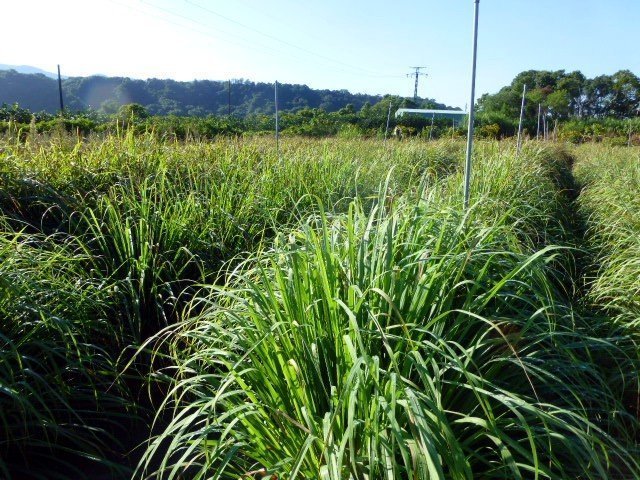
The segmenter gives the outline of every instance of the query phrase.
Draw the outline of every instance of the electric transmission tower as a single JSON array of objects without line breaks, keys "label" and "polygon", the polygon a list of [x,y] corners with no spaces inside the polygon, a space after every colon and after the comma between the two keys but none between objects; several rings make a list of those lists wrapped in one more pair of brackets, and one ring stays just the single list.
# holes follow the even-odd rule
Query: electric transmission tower
[{"label": "electric transmission tower", "polygon": [[415,76],[414,97],[414,102],[417,102],[418,95],[418,91],[419,77],[422,76],[427,76],[429,75],[425,73],[421,73],[420,70],[425,68],[427,67],[409,67],[415,70],[414,72],[407,74],[407,77]]}]

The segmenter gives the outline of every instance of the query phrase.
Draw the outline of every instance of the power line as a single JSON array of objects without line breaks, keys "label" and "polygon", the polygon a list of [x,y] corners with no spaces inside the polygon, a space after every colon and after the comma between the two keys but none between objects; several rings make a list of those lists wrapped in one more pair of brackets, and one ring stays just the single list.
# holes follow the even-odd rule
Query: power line
[{"label": "power line", "polygon": [[[249,42],[246,42],[244,38],[224,30],[220,30],[218,31],[228,36],[234,37],[244,41],[244,43],[240,43],[231,41],[227,38],[212,34],[210,30],[210,26],[205,23],[156,5],[146,0],[140,0],[140,2],[145,4],[151,8],[163,12],[168,15],[185,20],[188,22],[199,25],[205,28],[205,30],[197,30],[200,34],[235,45],[247,48],[252,48],[256,45]],[[157,17],[169,23],[185,28],[184,26],[171,21],[163,17]],[[258,45],[257,48],[264,50],[269,50],[276,51],[262,45]],[[143,10],[137,9],[139,12],[146,13]],[[130,8],[127,5],[119,4],[128,8]],[[116,3],[114,0],[108,0]]]},{"label": "power line", "polygon": [[[142,9],[122,3],[116,0],[105,0],[123,8],[138,12],[147,16],[151,16],[162,21],[188,31],[197,33],[203,36],[246,49],[251,50],[260,50],[270,55],[285,58],[285,54],[281,51],[264,45],[247,42],[244,37],[222,30],[217,30],[225,35],[225,37],[211,33],[209,25],[161,7],[152,4],[143,0],[139,0],[150,8],[160,12],[163,12],[159,14],[155,14],[146,9]],[[180,22],[185,21],[195,25],[199,25],[205,28],[195,28],[191,25],[187,25],[173,21],[169,17],[178,18]],[[303,59],[287,53],[287,58],[292,58],[298,60]],[[233,37],[241,41],[235,41],[227,37]],[[354,75],[358,75],[350,72],[343,72]]]},{"label": "power line", "polygon": [[[139,0],[150,8],[163,13],[160,15],[151,13],[147,10],[137,8],[131,5],[124,4],[116,0],[106,0],[123,8],[133,10],[146,15],[150,15],[163,21],[181,28],[196,32],[204,36],[227,43],[251,50],[261,50],[271,55],[297,60],[307,60],[290,52],[285,52],[268,46],[247,41],[245,38],[223,30],[216,30],[225,34],[225,37],[213,34],[210,26],[202,22],[159,6],[153,4],[146,0]],[[363,76],[373,78],[401,78],[397,75],[376,75],[358,67],[353,66],[307,50],[254,29],[230,18],[214,12],[207,8],[189,1],[185,0],[189,3],[248,29],[253,30],[257,33],[267,36],[286,44],[319,57],[327,61],[343,65],[353,71],[349,71],[335,66],[331,66],[331,71],[338,72],[353,76]],[[167,16],[173,17],[193,24],[198,25],[205,28],[195,28],[170,20]],[[234,37],[240,39],[241,42],[233,41],[227,37]]]},{"label": "power line", "polygon": [[[227,38],[212,34],[208,29],[209,27],[205,24],[196,20],[191,19],[187,17],[157,6],[141,1],[153,9],[161,11],[171,16],[183,19],[191,23],[200,25],[206,28],[208,30],[197,29],[171,20],[163,15],[154,14],[146,10],[122,3],[116,0],[105,0],[123,8],[139,12],[146,16],[150,16],[170,24],[189,31],[190,32],[196,32],[204,36],[231,44],[243,47],[248,47],[248,44],[244,44],[232,41]],[[222,32],[228,35],[238,38],[241,38],[228,32]]]},{"label": "power line", "polygon": [[236,20],[225,15],[219,13],[201,5],[191,0],[184,0],[185,2],[211,14],[235,24],[260,35],[301,51],[325,60],[345,66],[349,68],[358,70],[365,72],[371,76],[380,76],[387,77],[379,72],[373,72],[341,61],[312,51],[300,46],[279,38],[273,35],[261,31]]}]

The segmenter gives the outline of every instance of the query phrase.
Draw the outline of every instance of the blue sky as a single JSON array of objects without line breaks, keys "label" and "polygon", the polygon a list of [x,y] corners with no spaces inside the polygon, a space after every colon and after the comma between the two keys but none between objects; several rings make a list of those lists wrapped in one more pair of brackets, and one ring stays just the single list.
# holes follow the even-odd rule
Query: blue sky
[{"label": "blue sky", "polygon": [[[53,72],[59,62],[65,75],[88,75],[98,73],[115,76],[173,78],[178,80],[243,78],[256,81],[306,84],[314,88],[346,89],[356,93],[413,95],[413,78],[406,78],[412,66],[425,66],[428,76],[420,79],[419,95],[464,108],[468,100],[473,0],[341,0],[35,0],[7,1],[3,6],[3,48],[0,52],[0,63],[36,66]],[[480,0],[480,16],[477,91],[493,93],[510,82],[516,74],[526,69],[580,70],[589,77],[628,68],[640,76],[639,34],[640,0]]]}]

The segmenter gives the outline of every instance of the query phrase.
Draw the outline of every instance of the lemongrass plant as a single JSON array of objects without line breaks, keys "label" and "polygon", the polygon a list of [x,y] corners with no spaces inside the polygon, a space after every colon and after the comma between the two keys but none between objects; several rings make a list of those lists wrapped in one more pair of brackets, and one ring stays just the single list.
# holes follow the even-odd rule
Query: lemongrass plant
[{"label": "lemongrass plant", "polygon": [[[258,254],[229,275],[232,281],[228,288],[213,288],[210,294],[194,302],[189,320],[157,337],[156,354],[169,356],[176,364],[163,373],[174,382],[162,409],[174,415],[163,433],[152,440],[137,474],[154,478],[309,478],[604,478],[640,475],[634,438],[638,431],[637,413],[623,402],[629,367],[637,371],[638,361],[627,340],[607,336],[608,328],[573,311],[560,284],[564,274],[555,268],[565,249],[549,245],[538,249],[539,241],[527,232],[555,210],[556,192],[552,177],[542,183],[550,188],[515,190],[513,185],[533,187],[540,179],[537,168],[526,167],[533,154],[503,183],[492,177],[478,181],[475,206],[468,212],[460,212],[454,185],[431,184],[422,196],[386,197],[386,191],[368,214],[356,200],[345,215],[313,215],[297,228],[281,233],[272,250]],[[557,229],[550,238],[561,240],[563,227],[549,218],[541,223]],[[499,167],[501,154],[488,159],[485,172]],[[493,198],[478,197],[490,182]]]},{"label": "lemongrass plant", "polygon": [[126,478],[130,441],[119,443],[123,431],[133,431],[133,443],[148,433],[144,420],[136,417],[151,403],[138,391],[145,382],[149,367],[142,362],[122,376],[117,370],[118,359],[128,359],[127,349],[174,321],[200,282],[223,282],[219,269],[223,263],[257,247],[278,225],[314,208],[313,197],[334,205],[343,197],[370,195],[389,169],[395,165],[399,180],[393,186],[399,192],[411,187],[412,181],[424,174],[446,174],[456,166],[453,161],[460,145],[439,144],[428,149],[415,142],[391,151],[377,142],[288,141],[278,158],[268,142],[260,139],[244,142],[223,139],[214,143],[174,143],[149,135],[135,136],[129,131],[123,135],[82,140],[72,137],[30,138],[28,142],[12,141],[0,144],[0,334],[2,362],[0,366],[0,478],[86,478],[104,471],[116,478]]},{"label": "lemongrass plant", "polygon": [[576,165],[576,174],[583,187],[579,201],[582,214],[588,221],[588,237],[594,250],[597,268],[594,272],[591,282],[591,299],[596,304],[609,309],[619,321],[637,331],[640,324],[640,200],[638,193],[640,186],[640,154],[637,149],[606,147],[584,146],[577,150],[579,160]]},{"label": "lemongrass plant", "polygon": [[84,256],[51,238],[3,231],[0,238],[0,478],[78,478],[91,471],[117,476],[127,475],[128,470],[118,452],[124,427],[136,420],[136,411],[118,377],[115,359],[108,350],[115,332],[108,319],[110,293],[103,283],[90,277],[83,267]]}]

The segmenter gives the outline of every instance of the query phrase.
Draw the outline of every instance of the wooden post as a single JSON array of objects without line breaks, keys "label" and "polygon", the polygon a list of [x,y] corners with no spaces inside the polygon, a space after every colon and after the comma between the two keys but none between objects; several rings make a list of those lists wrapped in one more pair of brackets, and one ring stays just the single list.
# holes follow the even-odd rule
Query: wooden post
[{"label": "wooden post", "polygon": [[62,114],[64,111],[63,97],[62,90],[62,86],[60,69],[60,65],[57,65],[58,80],[59,92],[60,113]]}]

